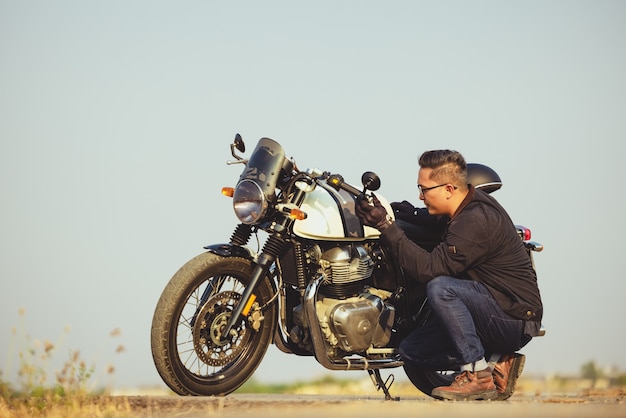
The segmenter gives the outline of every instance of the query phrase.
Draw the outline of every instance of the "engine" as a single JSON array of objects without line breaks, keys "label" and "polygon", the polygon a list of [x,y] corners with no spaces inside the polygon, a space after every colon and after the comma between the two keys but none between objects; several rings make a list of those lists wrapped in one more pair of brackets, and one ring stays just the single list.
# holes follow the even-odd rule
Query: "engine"
[{"label": "engine", "polygon": [[389,342],[395,315],[395,309],[390,305],[385,303],[382,297],[374,293],[386,293],[385,298],[389,292],[369,288],[358,296],[340,300],[325,297],[318,300],[316,304],[316,309],[322,331],[330,346],[338,348],[345,352],[352,353],[364,352],[371,347],[383,347]]},{"label": "engine", "polygon": [[[349,353],[361,353],[372,347],[383,347],[389,342],[395,317],[395,308],[384,301],[390,296],[391,292],[371,287],[370,284],[375,265],[364,246],[357,244],[349,244],[328,248],[324,252],[318,247],[309,253],[309,259],[318,265],[323,278],[315,305],[316,312],[323,335],[330,347]],[[293,341],[307,342],[303,334],[302,305],[297,305],[293,311],[296,325],[290,334]]]}]

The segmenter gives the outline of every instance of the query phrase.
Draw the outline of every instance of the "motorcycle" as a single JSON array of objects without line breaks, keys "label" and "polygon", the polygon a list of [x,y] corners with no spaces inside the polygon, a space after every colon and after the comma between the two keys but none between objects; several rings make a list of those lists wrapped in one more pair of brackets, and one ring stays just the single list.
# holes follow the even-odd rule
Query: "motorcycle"
[{"label": "motorcycle", "polygon": [[[379,177],[373,171],[362,174],[362,189],[348,184],[341,175],[315,169],[300,171],[293,159],[287,158],[281,144],[269,138],[261,138],[249,158],[244,160],[245,144],[238,133],[230,147],[235,160],[226,162],[245,166],[235,187],[222,189],[223,194],[232,198],[234,212],[239,221],[228,243],[207,245],[206,251],[191,259],[174,274],[159,299],[153,317],[151,336],[152,355],[157,370],[166,385],[179,395],[224,396],[236,390],[252,376],[272,342],[284,353],[313,357],[328,370],[360,370],[368,372],[376,389],[383,391],[386,399],[393,399],[389,389],[395,378],[391,374],[384,382],[379,370],[404,366],[397,352],[398,343],[414,328],[428,319],[429,311],[423,286],[415,285],[405,276],[379,241],[379,230],[362,225],[355,212],[356,199],[369,198],[381,185]],[[419,390],[429,396],[434,387],[449,385],[454,379],[455,371],[435,370],[407,371],[410,379]],[[490,193],[500,188],[502,184],[496,172],[481,164],[468,164],[469,179],[474,186]],[[516,226],[530,257],[544,247],[530,240],[530,229]],[[258,254],[246,246],[254,235],[258,241],[261,230],[268,235]],[[383,196],[376,195],[390,215],[394,213],[390,204]],[[438,243],[434,240],[419,244],[431,248]]]}]

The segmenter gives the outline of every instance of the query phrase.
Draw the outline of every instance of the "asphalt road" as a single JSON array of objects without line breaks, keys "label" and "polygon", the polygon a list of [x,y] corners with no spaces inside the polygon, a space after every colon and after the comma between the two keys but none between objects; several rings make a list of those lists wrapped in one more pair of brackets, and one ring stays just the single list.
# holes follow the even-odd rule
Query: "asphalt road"
[{"label": "asphalt road", "polygon": [[284,417],[295,418],[357,417],[361,418],[414,417],[465,417],[531,418],[578,417],[582,418],[597,417],[626,417],[626,397],[622,394],[612,396],[592,397],[560,396],[538,397],[515,396],[506,401],[444,402],[425,397],[404,397],[397,401],[384,400],[384,396],[378,397],[335,396],[321,395],[265,395],[236,394],[225,397],[128,396],[120,397],[117,401],[125,403],[127,408],[132,408],[135,416],[157,418],[181,417],[185,418],[208,417],[238,417],[247,416],[280,418]]}]

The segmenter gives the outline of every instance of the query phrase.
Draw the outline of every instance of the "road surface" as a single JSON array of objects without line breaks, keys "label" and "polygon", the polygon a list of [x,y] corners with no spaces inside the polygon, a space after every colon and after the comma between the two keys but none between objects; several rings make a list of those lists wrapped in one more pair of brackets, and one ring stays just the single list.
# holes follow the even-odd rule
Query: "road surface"
[{"label": "road surface", "polygon": [[125,406],[120,409],[130,408],[137,417],[163,418],[176,417],[188,418],[205,417],[238,417],[247,416],[281,418],[328,418],[332,417],[385,418],[415,417],[426,418],[432,417],[529,418],[544,418],[566,417],[570,418],[619,417],[626,418],[626,396],[622,393],[609,396],[550,396],[546,397],[514,396],[506,401],[443,402],[426,397],[403,397],[398,401],[385,400],[383,396],[373,396],[361,397],[354,396],[302,395],[273,394],[269,395],[235,394],[224,397],[133,396],[117,397],[115,401]]}]

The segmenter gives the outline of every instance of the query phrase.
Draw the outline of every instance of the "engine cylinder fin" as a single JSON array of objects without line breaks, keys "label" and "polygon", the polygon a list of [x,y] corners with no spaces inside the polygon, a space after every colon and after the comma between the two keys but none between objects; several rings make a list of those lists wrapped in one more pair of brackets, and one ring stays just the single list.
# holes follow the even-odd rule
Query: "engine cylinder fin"
[{"label": "engine cylinder fin", "polygon": [[345,284],[340,284],[322,285],[320,288],[320,293],[332,298],[343,299],[354,296],[358,295],[362,291],[363,287],[363,283],[359,282],[355,282],[351,283]]},{"label": "engine cylinder fin", "polygon": [[322,257],[324,269],[325,279],[320,291],[325,294],[332,297],[343,298],[352,296],[358,293],[363,286],[364,282],[371,278],[374,268],[374,264],[367,252],[361,245],[348,245],[347,246],[335,247],[324,252]]}]

